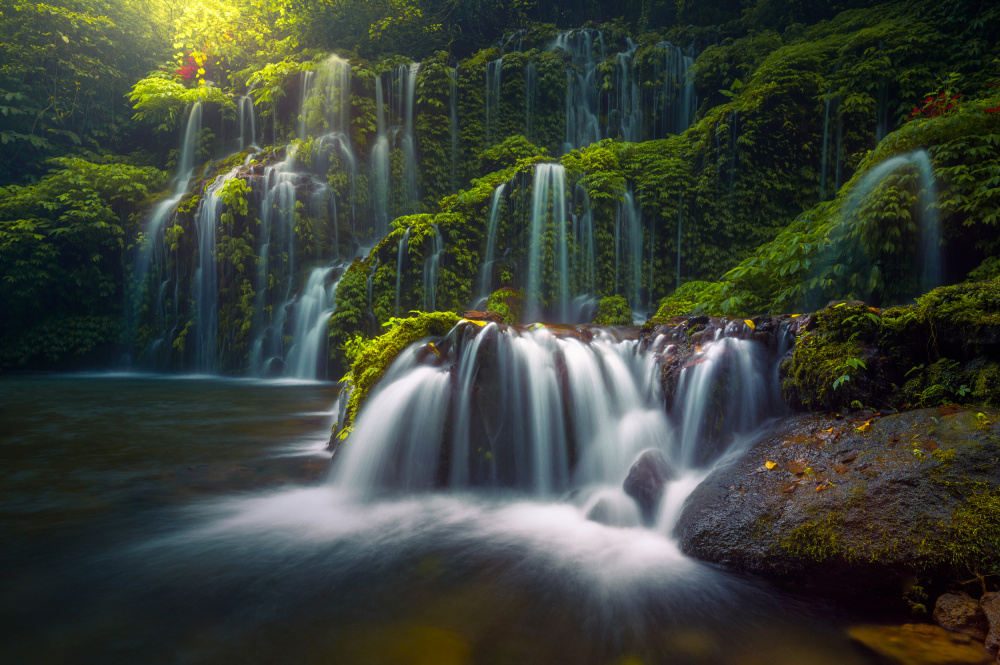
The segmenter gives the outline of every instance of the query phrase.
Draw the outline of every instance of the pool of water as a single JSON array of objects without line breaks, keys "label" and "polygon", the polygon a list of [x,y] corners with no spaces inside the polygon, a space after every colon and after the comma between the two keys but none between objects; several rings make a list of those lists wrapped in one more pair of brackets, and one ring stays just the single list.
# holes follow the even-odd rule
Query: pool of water
[{"label": "pool of water", "polygon": [[643,528],[616,528],[589,521],[570,503],[509,494],[427,493],[361,501],[328,482],[327,440],[336,390],[334,385],[126,375],[52,376],[0,376],[0,609],[6,636],[0,643],[0,663],[739,663],[866,663],[845,638],[834,611],[811,599],[790,597],[766,585],[685,558],[668,536]]}]

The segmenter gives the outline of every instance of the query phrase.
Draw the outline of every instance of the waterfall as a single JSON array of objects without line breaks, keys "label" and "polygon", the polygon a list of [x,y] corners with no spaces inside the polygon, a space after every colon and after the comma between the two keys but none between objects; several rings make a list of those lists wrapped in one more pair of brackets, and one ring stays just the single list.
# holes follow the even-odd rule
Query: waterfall
[{"label": "waterfall", "polygon": [[[942,262],[940,217],[938,208],[935,175],[927,150],[922,149],[894,157],[881,163],[866,174],[851,192],[844,206],[841,216],[841,223],[846,233],[854,223],[853,217],[864,201],[886,178],[894,173],[901,167],[908,164],[915,166],[919,176],[919,188],[918,203],[920,211],[920,222],[917,242],[915,280],[919,292],[911,295],[920,295],[942,284]],[[894,276],[885,274],[887,280]]]},{"label": "waterfall", "polygon": [[419,202],[419,195],[417,174],[416,141],[414,133],[416,79],[421,63],[412,63],[405,71],[405,89],[403,89],[403,77],[400,75],[400,98],[405,97],[405,110],[402,140],[402,149],[404,157],[403,169],[406,181],[406,186],[404,204],[404,210],[409,213],[418,212]]},{"label": "waterfall", "polygon": [[502,204],[504,191],[507,183],[502,183],[494,189],[491,201],[489,217],[487,242],[484,259],[480,272],[480,276],[478,292],[478,300],[482,301],[488,297],[492,291],[492,285],[493,265],[495,261],[496,242],[500,209]]},{"label": "waterfall", "polygon": [[302,294],[295,305],[295,312],[293,318],[293,345],[290,350],[285,365],[284,376],[308,380],[326,379],[327,342],[328,338],[327,324],[336,307],[335,294],[339,279],[331,282],[330,278],[334,271],[344,266],[329,266],[316,268],[312,270]]},{"label": "waterfall", "polygon": [[252,98],[248,95],[244,95],[239,98],[238,107],[238,121],[240,136],[238,150],[242,151],[249,147],[257,147],[256,116]]},{"label": "waterfall", "polygon": [[499,111],[500,99],[501,77],[503,56],[487,63],[485,79],[485,134],[487,146],[491,146],[495,142],[493,135],[499,133],[498,123],[500,115]]},{"label": "waterfall", "polygon": [[[397,266],[394,316],[400,316],[401,312],[400,310],[401,290],[403,283],[403,273],[407,263],[407,257],[408,243],[411,231],[411,228],[407,227],[399,242],[397,253]],[[369,301],[371,297],[369,294]]]},{"label": "waterfall", "polygon": [[[376,138],[370,155],[370,166],[373,214],[375,221],[371,240],[383,237],[388,234],[390,221],[400,214],[411,214],[419,211],[418,169],[414,131],[416,79],[419,69],[419,62],[409,65],[402,65],[389,71],[387,84],[381,76],[375,79],[376,107]],[[401,151],[403,159],[403,174],[401,182],[393,182],[392,171],[392,153],[397,150]]]},{"label": "waterfall", "polygon": [[[437,488],[509,487],[548,497],[576,489],[570,496],[581,506],[619,487],[639,453],[649,449],[659,450],[681,478],[745,447],[754,429],[783,410],[777,366],[792,337],[781,330],[769,346],[739,338],[747,329],[742,320],[730,324],[700,350],[689,367],[681,371],[673,410],[665,410],[659,368],[675,352],[662,334],[651,340],[622,339],[598,329],[592,339],[560,334],[539,325],[528,330],[494,324],[481,327],[462,322],[435,348],[448,348],[447,356],[428,363],[424,344],[414,344],[397,358],[358,415],[349,444],[340,454],[331,482],[362,495],[396,490],[425,491]],[[714,422],[722,431],[706,429]]]},{"label": "waterfall", "polygon": [[[181,153],[171,195],[159,203],[153,210],[147,222],[143,241],[140,245],[134,263],[133,281],[136,291],[131,314],[133,319],[141,306],[140,301],[147,278],[152,277],[150,287],[155,289],[152,299],[156,327],[163,333],[147,350],[156,365],[161,350],[168,353],[179,321],[178,301],[177,296],[178,284],[177,275],[170,270],[170,259],[164,239],[165,228],[180,201],[187,193],[194,169],[194,158],[202,123],[202,107],[199,101],[193,105],[189,111],[181,144]],[[173,286],[172,308],[167,305],[171,282]]]},{"label": "waterfall", "polygon": [[450,116],[451,148],[451,189],[452,193],[458,192],[457,160],[458,152],[458,114],[457,110],[458,100],[458,66],[450,70]]},{"label": "waterfall", "polygon": [[[543,278],[546,267],[542,262],[548,253],[543,245],[548,245],[548,225],[552,223],[554,244],[552,255],[555,262],[550,268],[557,276],[558,285],[557,296],[558,308],[554,310],[560,321],[566,321],[569,317],[569,288],[568,241],[566,229],[566,205],[565,170],[561,164],[538,164],[535,168],[531,214],[530,237],[528,255],[528,271],[525,308],[528,316],[535,318],[543,316]],[[554,303],[549,303],[549,311]]]},{"label": "waterfall", "polygon": [[431,254],[425,258],[423,269],[423,310],[431,312],[436,311],[436,299],[438,284],[440,257],[443,250],[443,239],[440,230],[437,225],[431,225],[434,231]]},{"label": "waterfall", "polygon": [[[291,301],[294,278],[296,182],[300,176],[292,170],[295,164],[297,151],[295,146],[289,146],[283,161],[264,168],[264,191],[261,199],[260,224],[257,234],[258,256],[255,280],[254,341],[251,346],[250,373],[259,376],[271,374],[270,365],[273,360],[285,356],[284,329],[287,316],[287,304]],[[282,283],[285,287],[280,301],[271,301],[275,305],[270,320],[266,316],[269,301],[268,295],[272,285],[279,288]],[[285,264],[272,265],[272,257],[287,257]]]},{"label": "waterfall", "polygon": [[612,84],[614,94],[610,95],[608,102],[608,115],[606,136],[617,136],[626,141],[634,142],[641,141],[643,137],[643,120],[640,102],[638,81],[635,75],[633,58],[638,46],[632,39],[628,37],[626,50],[615,55],[616,66],[613,71]]},{"label": "waterfall", "polygon": [[[682,133],[692,124],[697,104],[694,88],[694,79],[690,72],[694,62],[694,52],[686,53],[679,47],[665,41],[657,42],[656,47],[664,51],[663,72],[664,84],[658,95],[654,99],[654,116],[658,117],[660,136]],[[655,64],[655,75],[659,76],[659,63]]]},{"label": "waterfall", "polygon": [[195,302],[195,369],[203,373],[215,372],[218,344],[218,310],[219,272],[216,248],[219,224],[222,212],[222,203],[220,192],[225,185],[237,175],[239,166],[226,174],[217,178],[206,187],[194,220],[197,240],[197,260],[191,296]]},{"label": "waterfall", "polygon": [[537,74],[535,65],[533,61],[529,61],[525,68],[525,137],[528,141],[532,141],[532,117],[536,94]]},{"label": "waterfall", "polygon": [[[624,198],[617,211],[615,229],[615,252],[616,258],[615,289],[617,294],[625,294],[633,311],[638,312],[642,307],[641,291],[643,242],[641,213],[630,190],[625,192]],[[619,281],[621,266],[625,266],[625,273],[629,279]]]},{"label": "waterfall", "polygon": [[678,205],[677,230],[677,248],[676,271],[676,283],[675,288],[679,288],[681,285],[682,239],[682,233],[683,211],[682,200],[679,200]]},{"label": "waterfall", "polygon": [[[558,48],[569,52],[573,63],[579,71],[567,70],[567,82],[565,98],[566,126],[563,153],[599,141],[602,137],[599,118],[599,96],[596,87],[595,77],[598,64],[605,58],[603,33],[595,30],[580,29],[560,33],[549,48],[551,50]],[[595,57],[595,39],[599,54]]]}]

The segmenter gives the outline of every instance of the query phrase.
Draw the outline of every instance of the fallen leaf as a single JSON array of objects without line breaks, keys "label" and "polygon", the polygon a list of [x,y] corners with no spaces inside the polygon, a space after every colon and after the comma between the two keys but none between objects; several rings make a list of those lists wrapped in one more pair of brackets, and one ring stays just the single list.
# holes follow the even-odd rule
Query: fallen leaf
[{"label": "fallen leaf", "polygon": [[807,462],[804,458],[793,461],[786,465],[786,469],[791,473],[800,476],[804,474],[807,467]]},{"label": "fallen leaf", "polygon": [[815,472],[812,468],[808,467],[804,468],[804,473],[809,476],[813,476]]},{"label": "fallen leaf", "polygon": [[925,450],[929,452],[933,451],[939,448],[939,444],[936,441],[930,440],[919,443],[919,446]]},{"label": "fallen leaf", "polygon": [[823,432],[833,432],[834,430],[834,428],[832,426],[831,428],[824,430],[820,430]]},{"label": "fallen leaf", "polygon": [[752,320],[748,319],[743,320],[747,326],[752,330],[754,330],[755,329],[755,325]]},{"label": "fallen leaf", "polygon": [[776,466],[777,468],[777,463],[769,461],[765,461],[765,465],[768,470],[773,470]]},{"label": "fallen leaf", "polygon": [[849,452],[844,456],[839,461],[844,464],[848,464],[856,459],[859,453],[857,450],[853,450]]},{"label": "fallen leaf", "polygon": [[857,432],[861,432],[863,433],[871,424],[874,419],[870,419],[866,421],[861,425],[855,428]]},{"label": "fallen leaf", "polygon": [[798,485],[793,483],[787,487],[782,490],[783,493],[791,493],[797,490]]},{"label": "fallen leaf", "polygon": [[839,461],[834,467],[834,471],[839,475],[844,475],[848,471],[849,467],[845,464]]}]

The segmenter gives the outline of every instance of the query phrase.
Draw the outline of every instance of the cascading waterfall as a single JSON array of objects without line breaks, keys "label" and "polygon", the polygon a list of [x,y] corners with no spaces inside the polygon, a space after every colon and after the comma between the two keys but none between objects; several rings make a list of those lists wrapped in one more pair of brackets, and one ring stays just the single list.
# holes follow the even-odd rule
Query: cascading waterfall
[{"label": "cascading waterfall", "polygon": [[[171,219],[178,204],[188,190],[194,169],[194,157],[202,122],[202,107],[199,101],[193,105],[189,111],[181,146],[181,154],[172,194],[157,205],[147,221],[144,240],[135,259],[134,284],[140,295],[148,277],[152,277],[151,287],[156,289],[153,299],[154,316],[158,330],[163,331],[161,336],[152,342],[147,352],[156,365],[162,350],[169,351],[178,323],[178,278],[169,268],[168,250],[164,241],[164,232],[167,221]],[[168,296],[171,282],[173,287],[172,307],[168,307]],[[133,304],[133,318],[140,305],[138,296]]]},{"label": "cascading waterfall", "polygon": [[196,370],[205,373],[215,372],[218,341],[219,272],[215,254],[220,219],[222,214],[222,200],[220,194],[225,185],[238,174],[238,166],[206,187],[194,220],[196,233],[198,262],[195,270],[192,297],[195,302],[195,334],[194,345]]},{"label": "cascading waterfall", "polygon": [[534,62],[529,61],[525,68],[525,137],[528,141],[532,141],[532,119],[536,95],[537,75],[537,71]]},{"label": "cascading waterfall", "polygon": [[[675,348],[664,334],[645,340],[619,338],[599,329],[588,335],[559,333],[544,327],[525,328],[461,323],[443,340],[435,340],[436,354],[429,354],[421,342],[409,347],[394,362],[357,417],[349,445],[340,453],[332,483],[361,495],[398,491],[425,491],[437,488],[508,487],[545,497],[562,494],[582,508],[592,507],[595,497],[622,497],[621,484],[638,455],[648,449],[658,450],[670,464],[678,481],[694,476],[701,478],[716,461],[744,449],[762,423],[783,410],[777,366],[792,337],[782,328],[768,345],[741,338],[747,326],[740,320],[729,324],[699,350],[680,375],[672,409],[667,411],[659,382],[660,364],[671,358]],[[623,526],[638,526],[638,513],[634,507]],[[677,505],[662,506],[661,518],[668,521]]]},{"label": "cascading waterfall", "polygon": [[[400,309],[401,291],[403,283],[403,273],[407,266],[408,243],[411,231],[408,226],[399,242],[397,253],[397,267],[394,315],[398,317],[401,313]],[[371,296],[369,291],[369,301]]]},{"label": "cascading waterfall", "polygon": [[[419,62],[390,69],[387,84],[380,76],[375,80],[376,104],[376,140],[371,152],[370,165],[373,213],[375,221],[372,240],[388,235],[390,221],[398,214],[410,214],[418,211],[419,201],[416,143],[414,134],[416,78],[419,70]],[[391,158],[394,150],[400,150],[403,158],[403,182],[393,183]]]},{"label": "cascading waterfall", "polygon": [[500,116],[500,94],[503,56],[487,63],[485,78],[485,135],[488,146],[494,143],[494,134],[499,135],[498,121]]},{"label": "cascading waterfall", "polygon": [[[548,309],[555,311],[559,321],[566,321],[570,318],[569,303],[569,289],[570,285],[568,240],[566,226],[566,200],[565,169],[561,164],[539,164],[535,167],[531,215],[530,236],[528,254],[528,268],[525,309],[529,317],[539,318],[542,314],[542,296],[543,278],[546,271],[544,259],[549,253],[547,247],[550,236],[553,240],[552,253],[554,263],[550,270],[556,275],[557,283],[553,296],[558,304],[557,308],[550,305]],[[550,223],[554,229],[551,235],[547,232]]]},{"label": "cascading waterfall", "polygon": [[252,98],[248,95],[244,95],[239,98],[238,107],[238,121],[240,136],[238,150],[242,151],[248,148],[257,146],[256,115]]},{"label": "cascading waterfall", "polygon": [[[681,48],[663,40],[655,45],[664,52],[663,72],[664,85],[661,91],[654,98],[654,117],[659,119],[657,127],[660,136],[681,133],[691,126],[697,106],[693,77],[690,73],[695,57],[694,52],[685,53]],[[655,75],[660,77],[659,63],[655,64]]]},{"label": "cascading waterfall", "polygon": [[[550,47],[550,51],[559,48],[571,53],[573,63],[580,72],[567,71],[567,82],[565,98],[566,126],[563,153],[599,141],[602,137],[598,114],[599,103],[595,80],[597,65],[606,57],[603,36],[600,31],[582,29],[560,33]],[[595,37],[598,48],[598,57],[595,57]]]},{"label": "cascading waterfall", "polygon": [[459,130],[458,123],[458,81],[459,71],[457,66],[450,70],[450,94],[449,92],[450,106],[451,158],[451,190],[453,193],[458,191],[458,175],[457,171],[458,149],[458,134]]},{"label": "cascading waterfall", "polygon": [[[255,280],[256,300],[253,342],[250,357],[250,369],[253,374],[259,376],[271,374],[270,366],[273,360],[285,356],[284,330],[288,309],[282,304],[275,304],[269,321],[266,317],[268,306],[267,296],[272,283],[285,285],[281,302],[286,304],[291,300],[294,271],[296,183],[300,175],[293,170],[298,149],[294,146],[289,146],[284,161],[265,167],[263,182],[265,189],[261,200],[258,256]],[[285,264],[272,265],[272,257],[288,257]]]},{"label": "cascading waterfall", "polygon": [[617,136],[626,141],[633,142],[641,141],[643,137],[643,116],[640,102],[638,81],[635,75],[633,58],[638,46],[632,39],[628,37],[626,50],[615,55],[616,64],[612,81],[613,94],[609,97],[608,104],[606,136]]},{"label": "cascading waterfall", "polygon": [[432,312],[436,310],[436,300],[438,284],[440,256],[444,248],[443,239],[439,227],[435,225],[431,225],[434,231],[431,254],[425,258],[423,269],[423,310]]},{"label": "cascading waterfall", "polygon": [[615,229],[615,293],[625,294],[633,311],[638,312],[643,305],[641,296],[643,245],[641,213],[631,191],[626,191],[622,202],[618,207]]},{"label": "cascading waterfall", "polygon": [[487,298],[491,292],[493,265],[495,261],[497,234],[500,210],[502,205],[506,183],[502,183],[494,189],[491,201],[489,217],[487,242],[484,260],[481,268],[477,300],[481,302]]},{"label": "cascading waterfall", "polygon": [[316,268],[311,272],[302,295],[295,305],[295,312],[293,316],[293,345],[289,351],[284,374],[287,377],[309,380],[326,379],[327,335],[327,324],[336,307],[335,295],[339,279],[331,280],[334,270],[343,269],[342,265]]},{"label": "cascading waterfall", "polygon": [[942,262],[940,216],[938,206],[934,170],[926,150],[922,149],[894,157],[881,163],[866,174],[852,191],[843,210],[841,223],[849,225],[854,223],[853,216],[867,196],[873,192],[883,181],[904,165],[913,164],[919,173],[919,194],[917,199],[920,215],[918,246],[916,259],[918,264],[916,284],[919,291],[912,295],[921,295],[942,284]]}]

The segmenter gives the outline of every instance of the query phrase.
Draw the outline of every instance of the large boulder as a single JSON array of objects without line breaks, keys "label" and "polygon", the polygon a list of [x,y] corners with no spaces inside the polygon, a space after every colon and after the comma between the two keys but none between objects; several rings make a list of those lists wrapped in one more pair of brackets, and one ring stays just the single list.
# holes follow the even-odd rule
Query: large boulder
[{"label": "large boulder", "polygon": [[663,493],[665,484],[674,478],[675,474],[673,469],[662,452],[656,449],[650,449],[641,453],[631,467],[622,487],[627,495],[633,498],[639,507],[643,520],[648,523],[653,522]]},{"label": "large boulder", "polygon": [[951,592],[940,595],[935,604],[933,614],[934,620],[942,627],[950,631],[966,634],[978,640],[984,640],[989,629],[986,617],[978,601],[964,592]]},{"label": "large boulder", "polygon": [[918,607],[948,584],[960,570],[987,573],[1000,564],[1000,481],[995,474],[1000,462],[1000,417],[997,412],[945,408],[920,410],[879,418],[873,414],[845,419],[808,415],[791,417],[739,461],[713,473],[689,497],[676,529],[681,549],[695,557],[754,573],[801,591],[817,591],[830,596],[848,597],[861,596],[893,605]]}]

